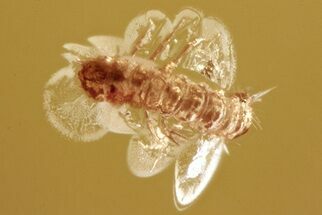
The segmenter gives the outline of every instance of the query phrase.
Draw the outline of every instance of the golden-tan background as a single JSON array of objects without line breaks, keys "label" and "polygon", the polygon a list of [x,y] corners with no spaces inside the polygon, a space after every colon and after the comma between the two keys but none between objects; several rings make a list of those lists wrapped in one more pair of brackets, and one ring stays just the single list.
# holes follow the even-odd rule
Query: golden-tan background
[{"label": "golden-tan background", "polygon": [[234,89],[251,88],[253,93],[276,85],[278,87],[255,107],[264,130],[252,129],[248,134],[232,142],[229,147],[232,155],[225,157],[216,176],[197,203],[181,214],[245,214],[249,215],[322,214],[322,142],[321,133],[322,89],[321,38],[322,32],[321,1],[279,0],[253,0],[235,1],[231,0],[165,1],[139,0],[128,2],[117,0],[86,0],[63,1],[28,0],[24,1],[10,0],[0,2],[0,44],[1,50],[0,121],[0,215],[75,215],[136,214],[180,214],[174,207],[172,195],[173,167],[153,178],[141,179],[130,174],[126,162],[126,152],[129,136],[109,134],[101,140],[86,144],[71,142],[64,138],[47,122],[42,105],[43,88],[50,75],[66,64],[60,56],[63,50],[61,46],[66,42],[76,42],[85,43],[87,37],[99,34],[122,36],[126,26],[133,17],[149,9],[158,9],[173,17],[178,11],[187,6],[198,8],[206,14],[220,18],[229,28],[233,37],[238,59],[237,81]]}]

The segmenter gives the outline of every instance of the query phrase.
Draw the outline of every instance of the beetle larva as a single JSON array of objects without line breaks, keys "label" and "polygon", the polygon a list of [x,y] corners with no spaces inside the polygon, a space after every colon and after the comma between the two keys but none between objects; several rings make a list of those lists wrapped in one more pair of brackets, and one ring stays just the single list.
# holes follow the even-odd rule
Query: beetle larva
[{"label": "beetle larva", "polygon": [[[236,64],[234,51],[230,34],[220,21],[211,17],[206,17],[200,12],[193,9],[186,9],[179,12],[172,21],[160,11],[152,10],[133,19],[126,29],[124,38],[108,36],[96,36],[89,38],[90,47],[71,43],[63,45],[69,52],[64,54],[70,65],[60,70],[51,77],[46,85],[44,95],[44,105],[49,122],[62,133],[73,140],[90,141],[96,140],[111,132],[131,135],[127,155],[128,166],[134,175],[141,177],[149,177],[160,173],[174,161],[175,163],[174,199],[178,209],[183,209],[191,205],[201,194],[216,171],[223,153],[226,148],[226,142],[246,133],[254,121],[253,104],[261,99],[270,89],[253,95],[244,92],[230,93],[229,89],[235,78]],[[207,83],[193,81],[189,73],[206,78]],[[189,72],[184,74],[183,70]]]},{"label": "beetle larva", "polygon": [[81,68],[78,75],[84,90],[93,98],[100,101],[107,101],[115,105],[119,105],[128,104],[132,106],[160,113],[164,117],[173,117],[178,120],[184,122],[188,122],[193,129],[200,130],[206,135],[214,135],[229,139],[232,139],[246,132],[250,126],[252,121],[252,98],[245,93],[236,93],[231,96],[226,96],[223,90],[217,91],[212,90],[209,86],[204,83],[198,84],[193,82],[183,75],[175,75],[169,76],[168,73],[157,68],[151,67],[146,67],[133,59],[123,58],[110,58],[102,58],[92,59],[81,63]]}]

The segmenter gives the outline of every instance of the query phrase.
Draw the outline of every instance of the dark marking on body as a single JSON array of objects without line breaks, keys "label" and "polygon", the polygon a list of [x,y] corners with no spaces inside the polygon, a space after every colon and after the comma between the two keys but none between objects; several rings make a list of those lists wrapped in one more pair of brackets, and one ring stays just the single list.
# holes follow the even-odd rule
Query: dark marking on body
[{"label": "dark marking on body", "polygon": [[122,70],[116,62],[110,62],[112,63],[107,62],[105,58],[97,58],[92,60],[84,61],[81,66],[82,66],[78,74],[79,79],[83,88],[89,95],[91,97],[97,100],[103,100],[108,95],[104,95],[107,88],[111,98],[116,98],[117,89],[113,83],[121,82],[125,80]]}]

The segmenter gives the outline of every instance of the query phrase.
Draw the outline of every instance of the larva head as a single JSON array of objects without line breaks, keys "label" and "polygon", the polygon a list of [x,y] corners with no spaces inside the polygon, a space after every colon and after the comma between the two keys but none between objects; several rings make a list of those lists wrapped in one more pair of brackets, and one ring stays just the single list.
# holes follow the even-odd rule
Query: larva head
[{"label": "larva head", "polygon": [[109,59],[103,58],[98,58],[94,59],[88,60],[81,63],[81,68],[78,74],[81,84],[83,88],[88,94],[88,95],[96,100],[102,101],[103,100],[110,100],[111,98],[118,99],[117,95],[120,87],[120,83],[125,79],[123,72],[119,67],[116,62]]}]

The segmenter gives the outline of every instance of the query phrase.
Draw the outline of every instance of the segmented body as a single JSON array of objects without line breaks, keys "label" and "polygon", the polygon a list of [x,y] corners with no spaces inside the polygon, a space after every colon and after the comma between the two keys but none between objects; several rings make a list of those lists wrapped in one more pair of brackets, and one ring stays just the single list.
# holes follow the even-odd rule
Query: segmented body
[{"label": "segmented body", "polygon": [[218,91],[212,90],[206,83],[197,83],[193,82],[183,75],[169,74],[166,70],[159,69],[150,62],[137,58],[108,58],[98,58],[82,62],[79,74],[79,78],[84,89],[92,98],[100,101],[104,100],[116,105],[128,104],[132,106],[145,109],[145,110],[158,112],[165,117],[173,117],[176,119],[189,124],[192,129],[198,130],[205,134],[209,134],[232,139],[246,132],[251,122],[251,111],[248,110],[249,106],[244,104],[242,93],[237,93],[231,96],[226,96],[222,90]]},{"label": "segmented body", "polygon": [[[69,65],[54,73],[46,84],[44,94],[44,106],[49,122],[64,135],[76,141],[92,141],[100,139],[109,132],[131,135],[127,152],[127,161],[129,168],[134,175],[141,177],[148,177],[158,174],[175,162],[174,181],[174,196],[176,206],[180,210],[187,208],[199,197],[217,170],[224,151],[228,152],[226,147],[227,139],[232,139],[245,133],[256,120],[253,114],[253,104],[261,100],[271,89],[251,95],[243,92],[228,94],[235,80],[236,68],[235,54],[230,34],[222,22],[216,18],[203,15],[200,11],[188,8],[179,12],[172,20],[160,11],[151,10],[134,18],[127,27],[123,38],[111,36],[95,36],[88,38],[91,46],[69,43],[63,46],[68,52],[63,54]],[[193,81],[183,74],[205,79],[208,84]]]}]

